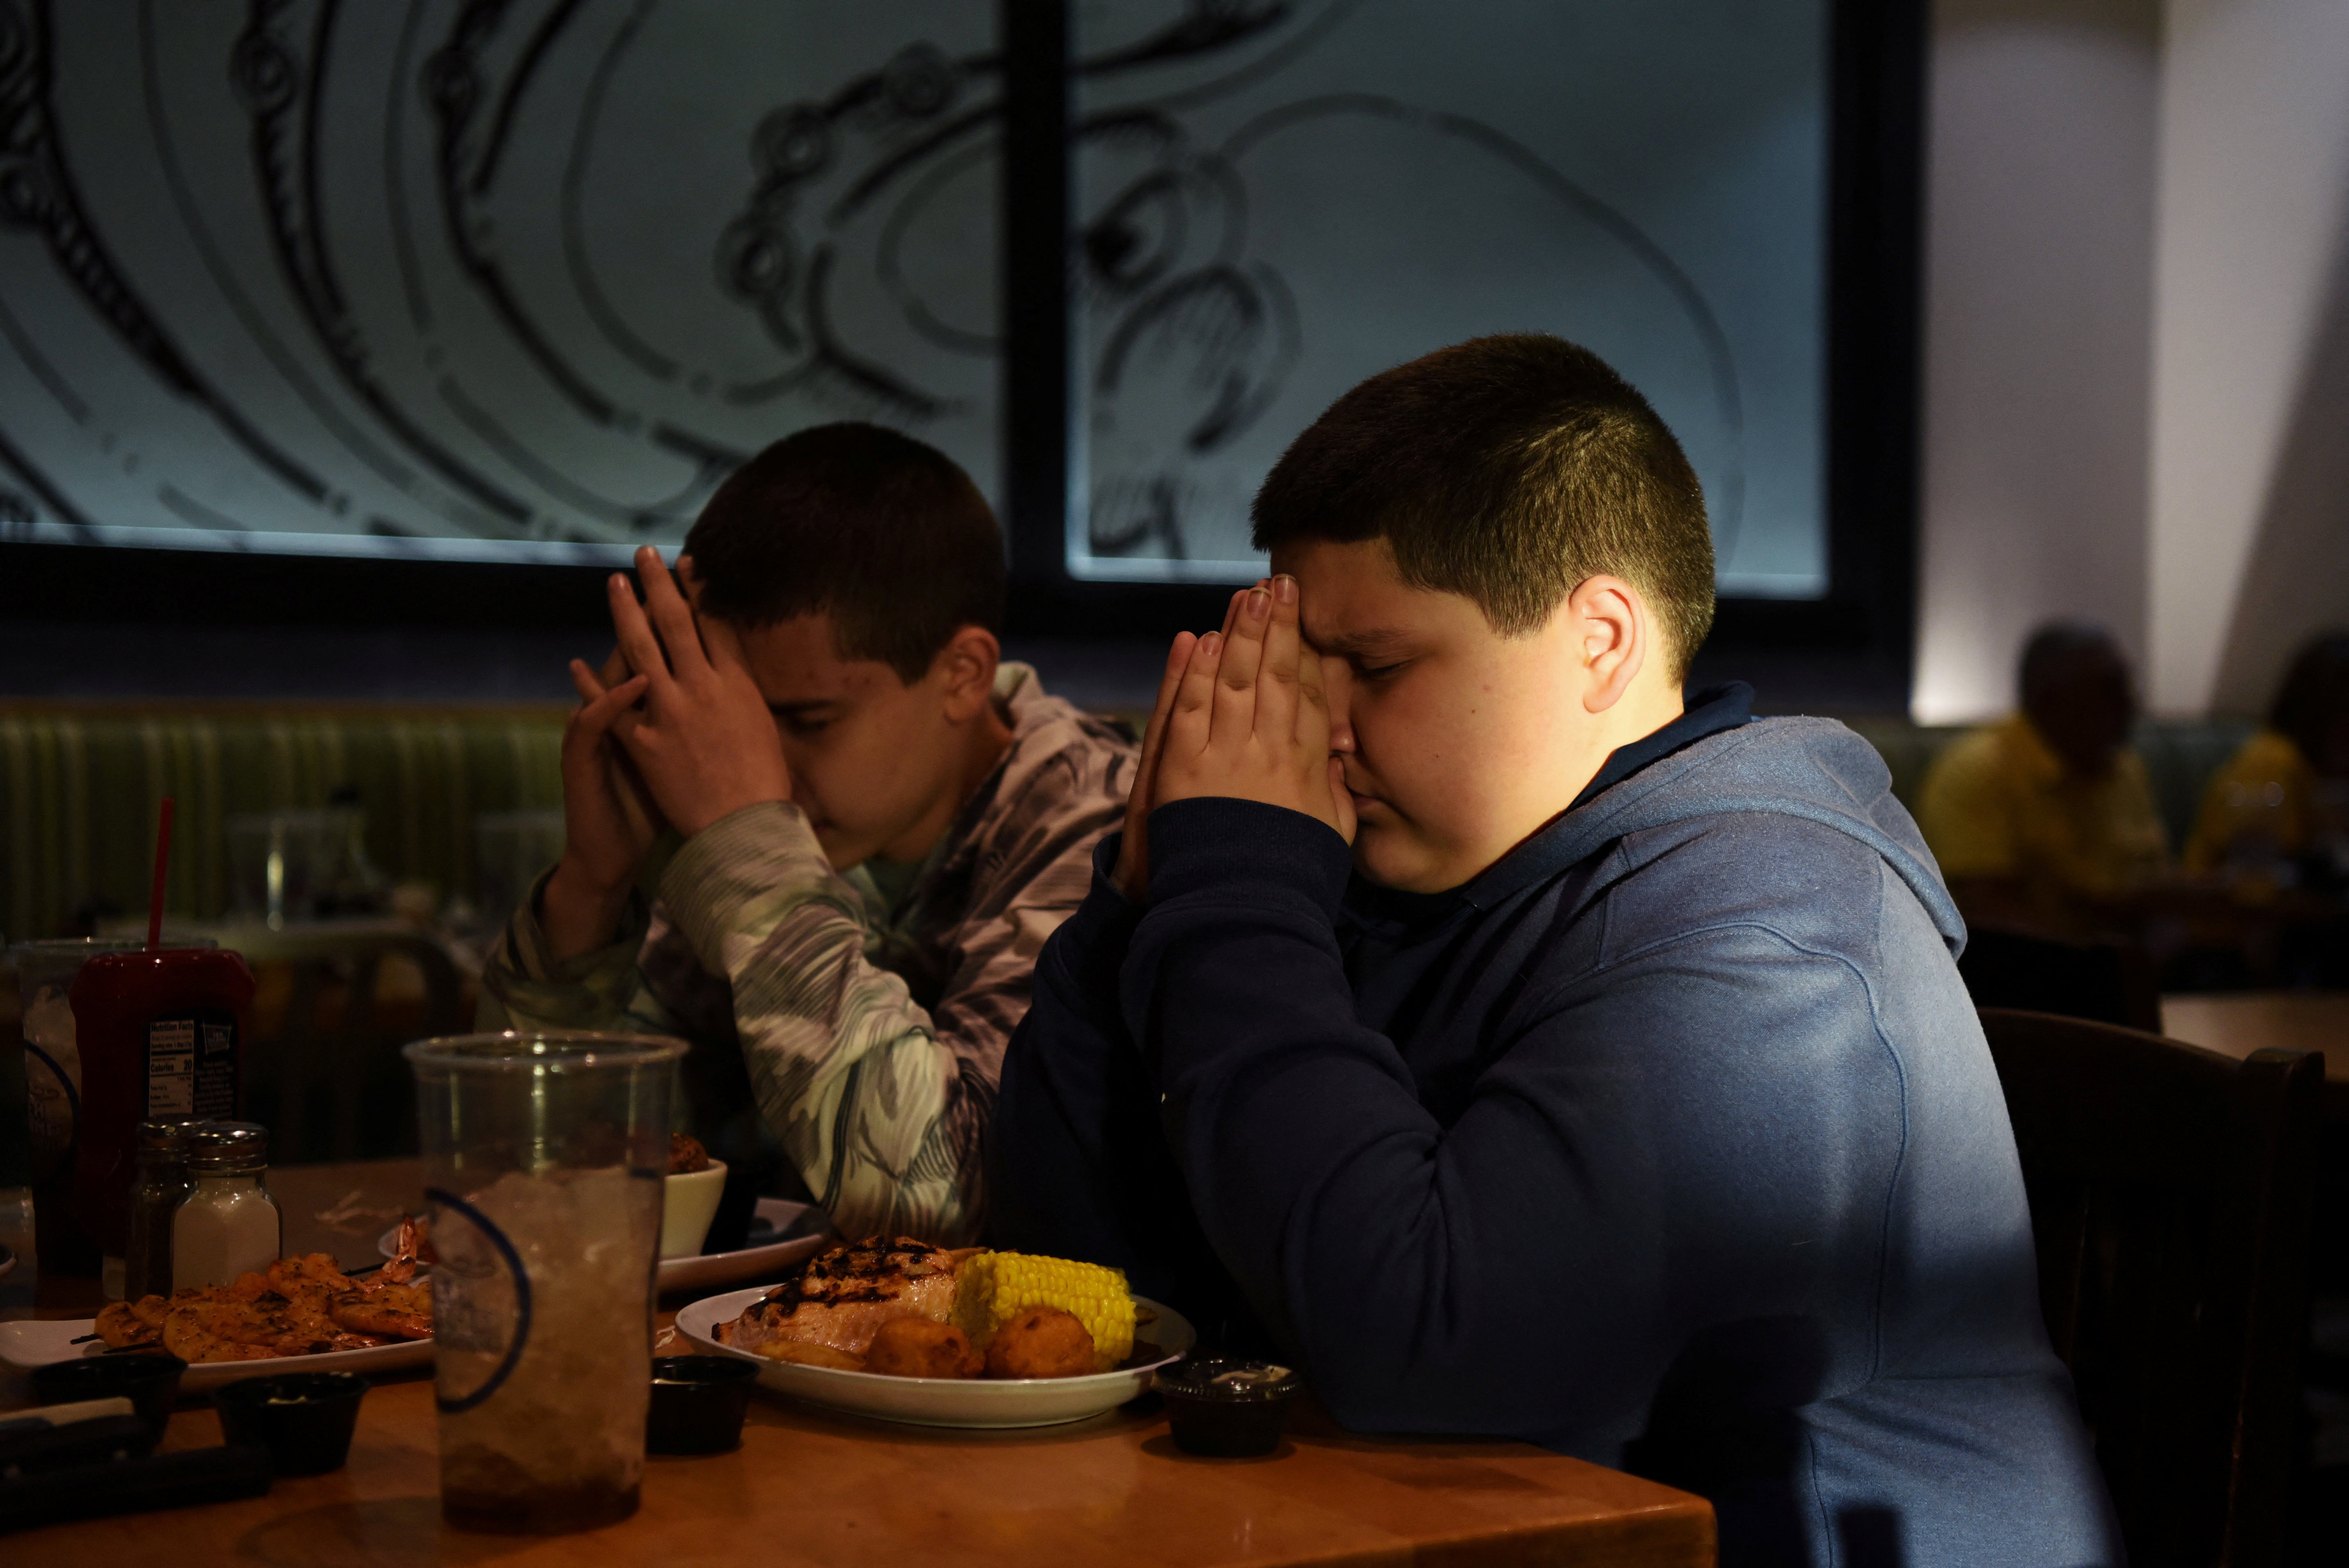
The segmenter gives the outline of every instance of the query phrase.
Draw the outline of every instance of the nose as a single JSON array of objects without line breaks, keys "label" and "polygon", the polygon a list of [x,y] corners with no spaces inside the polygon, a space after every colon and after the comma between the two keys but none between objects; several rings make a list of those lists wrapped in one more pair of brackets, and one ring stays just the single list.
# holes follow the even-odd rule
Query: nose
[{"label": "nose", "polygon": [[1350,724],[1350,672],[1345,659],[1325,657],[1321,660],[1324,690],[1330,715],[1330,749],[1333,754],[1352,755],[1357,748]]}]

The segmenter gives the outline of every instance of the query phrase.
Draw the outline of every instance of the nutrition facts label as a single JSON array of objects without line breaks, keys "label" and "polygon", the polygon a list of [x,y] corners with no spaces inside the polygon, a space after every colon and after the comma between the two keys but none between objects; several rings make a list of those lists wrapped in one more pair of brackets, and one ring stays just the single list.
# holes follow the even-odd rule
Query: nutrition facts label
[{"label": "nutrition facts label", "polygon": [[235,1023],[230,1016],[194,1015],[151,1020],[147,1029],[147,1116],[232,1117],[235,1113],[237,1063]]}]

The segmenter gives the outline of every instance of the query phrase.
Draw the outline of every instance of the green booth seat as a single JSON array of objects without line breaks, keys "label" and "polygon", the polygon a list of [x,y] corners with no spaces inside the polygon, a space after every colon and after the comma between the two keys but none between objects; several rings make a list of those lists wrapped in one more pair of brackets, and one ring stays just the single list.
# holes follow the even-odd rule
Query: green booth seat
[{"label": "green booth seat", "polygon": [[166,909],[174,917],[214,920],[234,909],[227,824],[236,815],[325,807],[340,796],[364,811],[367,856],[391,884],[420,884],[440,899],[473,892],[475,818],[484,813],[561,808],[560,742],[567,711],[561,706],[304,706],[256,703],[73,703],[0,701],[0,928],[11,940],[68,934],[99,919],[145,910],[156,818],[164,795],[178,803]]}]

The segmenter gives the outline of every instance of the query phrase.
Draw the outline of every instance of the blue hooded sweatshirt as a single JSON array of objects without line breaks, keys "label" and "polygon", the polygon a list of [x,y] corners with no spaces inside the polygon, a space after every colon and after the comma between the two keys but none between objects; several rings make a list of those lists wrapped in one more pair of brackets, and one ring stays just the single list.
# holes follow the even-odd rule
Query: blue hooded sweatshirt
[{"label": "blue hooded sweatshirt", "polygon": [[1343,839],[1305,815],[1237,799],[1185,800],[1153,813],[1148,908],[1137,910],[1111,882],[1115,837],[1099,850],[1092,893],[1040,954],[1033,1009],[1008,1048],[994,1134],[989,1225],[999,1245],[1102,1261],[1213,1326],[1231,1299],[1300,1364],[1332,1415],[1354,1430],[1511,1436],[1699,1492],[1716,1506],[1724,1564],[2086,1565],[2123,1561],[2099,1472],[2038,1310],[2030,1220],[2004,1104],[1981,1028],[1954,966],[1962,923],[1873,749],[1839,723],[1806,718],[1732,722],[1716,711],[1692,740],[1609,782],[1459,889],[1410,896],[1353,881]]}]

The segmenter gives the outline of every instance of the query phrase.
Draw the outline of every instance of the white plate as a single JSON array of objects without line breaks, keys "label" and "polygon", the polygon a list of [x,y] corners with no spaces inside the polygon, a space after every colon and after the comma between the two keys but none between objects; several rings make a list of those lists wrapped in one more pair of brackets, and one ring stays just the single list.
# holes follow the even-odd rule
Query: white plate
[{"label": "white plate", "polygon": [[[777,1199],[760,1199],[754,1207],[754,1218],[765,1220],[772,1231],[786,1233],[812,1215],[822,1227],[819,1232],[727,1252],[662,1260],[657,1265],[657,1290],[663,1293],[719,1286],[778,1272],[812,1256],[833,1240],[829,1225],[812,1206]],[[387,1259],[396,1256],[398,1227],[383,1231],[377,1251]]]},{"label": "white plate", "polygon": [[1142,1363],[1101,1374],[1065,1378],[1009,1380],[914,1378],[805,1366],[765,1358],[719,1343],[714,1334],[716,1324],[731,1321],[767,1293],[762,1287],[702,1299],[680,1310],[675,1322],[680,1333],[709,1353],[749,1359],[760,1367],[759,1384],[812,1404],[895,1422],[953,1428],[1009,1428],[1052,1425],[1080,1420],[1113,1408],[1149,1390],[1153,1371],[1179,1358],[1196,1339],[1191,1324],[1173,1309],[1137,1296],[1137,1304],[1156,1313],[1156,1321],[1137,1328],[1137,1346],[1154,1344],[1160,1353]]},{"label": "white plate", "polygon": [[[433,1355],[432,1341],[408,1341],[369,1348],[247,1361],[191,1364],[180,1385],[184,1391],[199,1392],[244,1379],[292,1372],[338,1371],[372,1375],[430,1366]],[[36,1366],[104,1352],[106,1346],[96,1341],[81,1345],[71,1342],[94,1331],[93,1320],[21,1320],[0,1323],[0,1362],[25,1372]]]}]

